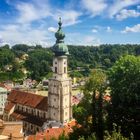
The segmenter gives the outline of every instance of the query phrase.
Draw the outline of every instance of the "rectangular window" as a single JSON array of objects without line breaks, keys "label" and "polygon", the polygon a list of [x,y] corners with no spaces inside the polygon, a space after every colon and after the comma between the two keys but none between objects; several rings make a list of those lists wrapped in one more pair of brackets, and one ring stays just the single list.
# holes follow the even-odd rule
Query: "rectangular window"
[{"label": "rectangular window", "polygon": [[67,116],[67,112],[65,112],[65,116]]},{"label": "rectangular window", "polygon": [[57,67],[55,67],[55,73],[57,73]]},{"label": "rectangular window", "polygon": [[64,73],[66,73],[66,67],[64,67]]}]

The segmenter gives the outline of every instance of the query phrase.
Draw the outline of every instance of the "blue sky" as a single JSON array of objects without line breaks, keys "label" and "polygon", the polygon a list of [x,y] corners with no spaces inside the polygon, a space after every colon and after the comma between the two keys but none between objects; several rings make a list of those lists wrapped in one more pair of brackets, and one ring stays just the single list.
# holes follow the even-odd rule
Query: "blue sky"
[{"label": "blue sky", "polygon": [[55,42],[54,32],[56,31],[58,18],[62,16],[63,25],[63,29],[66,35],[65,40],[66,44],[85,45],[113,44],[119,44],[117,43],[125,44],[129,43],[136,44],[140,44],[140,0],[0,0],[0,45],[7,43],[11,45],[21,43],[25,43],[30,45],[39,44],[43,45],[44,47],[53,45]]}]

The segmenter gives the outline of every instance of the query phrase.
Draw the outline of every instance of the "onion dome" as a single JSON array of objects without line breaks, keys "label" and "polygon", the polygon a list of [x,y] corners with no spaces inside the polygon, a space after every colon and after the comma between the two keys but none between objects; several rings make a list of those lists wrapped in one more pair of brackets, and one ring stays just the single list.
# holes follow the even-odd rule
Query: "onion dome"
[{"label": "onion dome", "polygon": [[62,30],[62,26],[61,28],[62,25],[61,18],[59,18],[59,22],[58,23],[59,27],[57,32],[55,33],[56,41],[55,45],[53,46],[53,50],[55,54],[55,56],[69,55],[67,54],[69,54],[67,45],[65,45],[64,41],[65,35],[63,31]]}]

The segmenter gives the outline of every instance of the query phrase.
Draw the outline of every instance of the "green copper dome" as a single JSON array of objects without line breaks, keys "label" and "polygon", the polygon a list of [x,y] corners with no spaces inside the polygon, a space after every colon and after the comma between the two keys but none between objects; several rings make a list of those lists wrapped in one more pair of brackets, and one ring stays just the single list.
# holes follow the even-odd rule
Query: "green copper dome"
[{"label": "green copper dome", "polygon": [[55,33],[56,41],[55,45],[53,46],[53,50],[56,56],[68,55],[69,54],[67,45],[65,45],[64,41],[65,35],[62,30],[61,27],[62,25],[61,18],[60,18],[58,23],[59,27],[57,32]]}]

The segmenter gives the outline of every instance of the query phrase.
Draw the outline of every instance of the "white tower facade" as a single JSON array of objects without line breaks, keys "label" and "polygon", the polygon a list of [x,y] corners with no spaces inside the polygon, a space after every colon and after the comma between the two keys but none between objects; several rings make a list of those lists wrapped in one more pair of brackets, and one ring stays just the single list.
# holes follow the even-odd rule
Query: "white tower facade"
[{"label": "white tower facade", "polygon": [[54,51],[55,55],[53,61],[53,77],[49,79],[48,99],[48,103],[49,107],[48,106],[49,119],[51,120],[55,120],[59,122],[64,123],[69,122],[72,118],[72,107],[71,94],[72,90],[71,85],[71,79],[72,78],[68,77],[67,70],[68,65],[67,64],[67,59],[68,49],[63,40],[65,36],[61,29],[61,24],[62,26],[61,19],[58,24],[59,24],[59,28],[55,35],[57,39],[56,42],[56,44],[54,46]]}]

